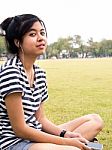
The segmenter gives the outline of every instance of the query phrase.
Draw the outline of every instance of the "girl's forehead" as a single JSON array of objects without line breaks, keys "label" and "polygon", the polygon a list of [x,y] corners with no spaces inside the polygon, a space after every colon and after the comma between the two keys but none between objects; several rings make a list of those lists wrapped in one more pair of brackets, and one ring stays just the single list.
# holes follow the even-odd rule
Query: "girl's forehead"
[{"label": "girl's forehead", "polygon": [[40,22],[38,21],[37,21],[32,25],[31,29],[33,29],[38,30],[39,28],[39,30],[44,29],[44,28]]}]

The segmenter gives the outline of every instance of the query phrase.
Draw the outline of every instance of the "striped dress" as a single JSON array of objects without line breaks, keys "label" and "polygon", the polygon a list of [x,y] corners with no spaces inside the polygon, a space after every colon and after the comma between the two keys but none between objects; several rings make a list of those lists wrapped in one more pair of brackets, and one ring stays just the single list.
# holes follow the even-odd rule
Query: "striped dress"
[{"label": "striped dress", "polygon": [[14,57],[10,59],[1,67],[0,74],[0,150],[4,150],[12,145],[21,141],[22,139],[16,137],[13,131],[8,117],[6,108],[5,103],[5,98],[8,94],[16,92],[21,92],[22,94],[22,102],[24,111],[25,119],[26,123],[31,127],[36,128],[34,129],[41,130],[42,128],[42,126],[35,117],[35,113],[39,108],[40,104],[48,98],[48,95],[46,81],[46,73],[41,69],[38,66],[34,65],[35,78],[34,80],[33,89],[31,89],[26,75],[24,70],[23,65],[20,60],[17,56],[14,56]]}]

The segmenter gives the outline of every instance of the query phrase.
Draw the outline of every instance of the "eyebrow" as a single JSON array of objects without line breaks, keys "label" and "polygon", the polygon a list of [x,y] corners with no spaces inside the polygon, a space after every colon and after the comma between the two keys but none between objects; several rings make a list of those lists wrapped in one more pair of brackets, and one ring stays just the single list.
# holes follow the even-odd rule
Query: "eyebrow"
[{"label": "eyebrow", "polygon": [[[31,28],[31,30],[30,28],[28,32],[34,31],[38,31],[35,29]],[[45,31],[45,29],[43,28],[41,29],[39,30],[41,31]]]}]

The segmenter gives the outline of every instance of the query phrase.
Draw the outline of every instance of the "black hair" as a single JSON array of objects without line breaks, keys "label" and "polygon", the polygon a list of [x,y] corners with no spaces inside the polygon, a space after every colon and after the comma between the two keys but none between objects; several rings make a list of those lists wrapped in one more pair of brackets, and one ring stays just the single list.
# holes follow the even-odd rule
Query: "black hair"
[{"label": "black hair", "polygon": [[16,39],[21,42],[22,42],[23,38],[23,37],[28,31],[36,21],[39,21],[44,28],[45,28],[46,35],[47,37],[47,33],[46,28],[44,23],[41,19],[34,15],[30,14],[21,14],[23,15],[19,15],[14,17],[10,17],[4,20],[0,25],[1,30],[1,32],[2,30],[1,35],[5,36],[6,44],[8,51],[12,54],[18,54],[19,50],[19,48],[15,45],[14,40],[15,39]]}]

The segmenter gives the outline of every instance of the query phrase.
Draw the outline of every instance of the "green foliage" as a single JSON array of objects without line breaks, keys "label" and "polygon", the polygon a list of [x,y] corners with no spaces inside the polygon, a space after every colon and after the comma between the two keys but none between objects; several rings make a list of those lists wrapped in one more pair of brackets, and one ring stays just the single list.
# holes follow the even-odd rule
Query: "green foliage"
[{"label": "green foliage", "polygon": [[48,51],[47,52],[48,58],[49,58],[53,56],[54,56],[58,57],[61,51],[64,50],[69,50],[69,51],[73,50],[71,42],[72,41],[72,37],[69,37],[65,38],[59,38],[58,41],[53,43],[48,46]]},{"label": "green foliage", "polygon": [[63,50],[67,50],[69,53],[69,57],[73,58],[78,56],[79,53],[83,59],[84,56],[85,57],[90,57],[88,56],[95,57],[107,57],[112,56],[112,53],[110,52],[112,48],[112,40],[108,40],[104,39],[100,42],[95,42],[92,37],[88,39],[89,40],[85,42],[80,35],[74,35],[73,37],[61,38],[58,39],[57,42],[55,42],[51,44],[48,46],[48,50],[47,54],[48,58],[53,57],[51,56],[56,56],[58,58],[60,54]]},{"label": "green foliage", "polygon": [[1,37],[0,35],[0,56],[1,54],[6,52],[6,49],[4,37]]},{"label": "green foliage", "polygon": [[47,75],[49,91],[49,98],[48,102],[45,103],[46,113],[49,119],[53,121],[54,123],[59,124],[83,115],[90,113],[96,113],[100,114],[104,121],[105,126],[103,130],[98,136],[99,141],[104,144],[104,150],[111,150],[112,148],[112,59],[110,58],[96,58],[92,59],[87,59],[55,60],[45,60],[43,61],[41,60],[37,62],[39,65],[47,71]]}]

